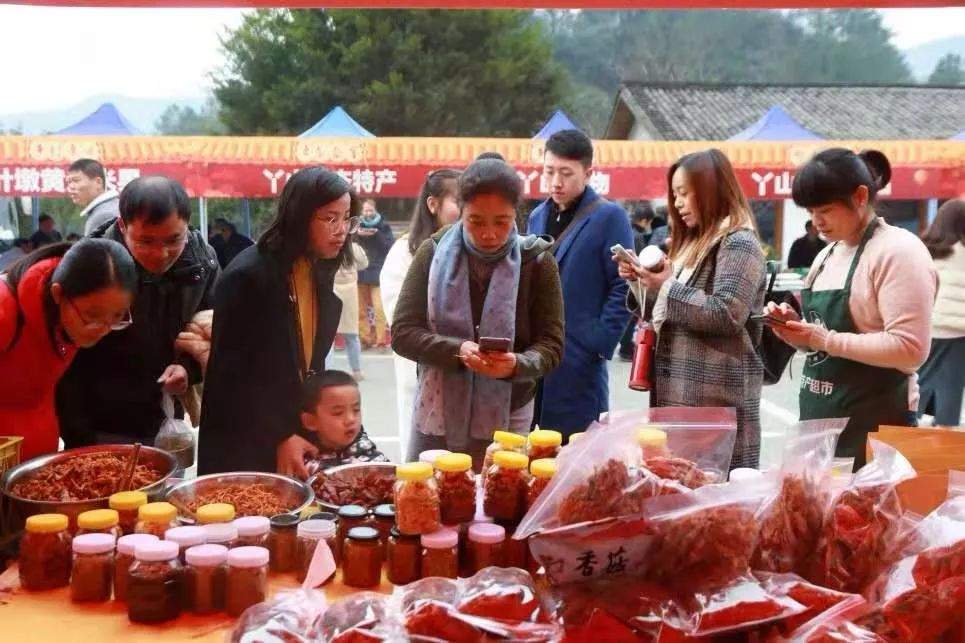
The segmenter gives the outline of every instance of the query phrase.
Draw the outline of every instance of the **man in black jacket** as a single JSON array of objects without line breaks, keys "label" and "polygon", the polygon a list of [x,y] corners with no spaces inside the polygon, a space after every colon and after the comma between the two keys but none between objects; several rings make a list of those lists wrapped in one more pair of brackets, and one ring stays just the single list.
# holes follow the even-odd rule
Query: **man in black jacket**
[{"label": "man in black jacket", "polygon": [[151,445],[165,417],[161,409],[162,392],[175,396],[183,394],[189,385],[201,381],[201,368],[189,355],[175,356],[174,342],[179,333],[198,311],[212,308],[214,286],[220,272],[217,256],[199,232],[189,230],[190,208],[187,194],[179,184],[163,176],[135,178],[120,195],[120,219],[102,225],[90,235],[123,243],[136,261],[139,278],[138,291],[132,307],[133,326],[112,334],[96,346],[79,353],[58,386],[57,405],[61,434],[68,448],[95,443],[132,443],[138,440]]}]

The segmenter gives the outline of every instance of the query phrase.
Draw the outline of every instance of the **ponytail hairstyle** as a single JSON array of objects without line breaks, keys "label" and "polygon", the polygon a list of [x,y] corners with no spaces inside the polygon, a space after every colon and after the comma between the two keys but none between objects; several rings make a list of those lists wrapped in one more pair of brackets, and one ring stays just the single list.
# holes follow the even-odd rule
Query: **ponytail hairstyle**
[{"label": "ponytail hairstyle", "polygon": [[939,208],[935,219],[921,238],[934,259],[941,259],[951,255],[956,244],[965,244],[965,199],[953,199],[946,202]]},{"label": "ponytail hairstyle", "polygon": [[876,150],[863,151],[857,154],[846,148],[832,148],[818,153],[796,172],[792,186],[792,198],[799,207],[810,209],[834,203],[839,203],[854,210],[853,195],[860,186],[866,186],[869,196],[869,207],[874,205],[878,192],[889,184],[892,175],[890,162],[884,154]]},{"label": "ponytail hairstyle", "polygon": [[16,299],[19,285],[27,271],[38,263],[46,260],[59,258],[60,260],[43,289],[43,304],[48,333],[51,339],[52,345],[56,345],[56,329],[59,324],[59,308],[51,295],[51,284],[60,284],[64,297],[77,298],[115,285],[127,292],[134,292],[137,287],[137,271],[133,258],[123,245],[112,240],[100,238],[85,238],[75,243],[68,242],[46,245],[28,255],[16,263],[6,275],[6,280]]},{"label": "ponytail hairstyle", "polygon": [[430,211],[427,201],[430,196],[441,200],[448,195],[458,197],[458,189],[457,182],[461,173],[454,169],[440,169],[429,173],[422,187],[413,212],[408,231],[408,246],[410,253],[414,255],[422,243],[439,229],[438,217]]}]

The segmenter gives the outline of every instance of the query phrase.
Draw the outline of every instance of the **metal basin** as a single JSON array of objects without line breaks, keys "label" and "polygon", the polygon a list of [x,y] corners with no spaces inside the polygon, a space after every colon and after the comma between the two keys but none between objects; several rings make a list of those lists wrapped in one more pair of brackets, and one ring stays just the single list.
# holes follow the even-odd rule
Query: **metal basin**
[{"label": "metal basin", "polygon": [[299,480],[278,474],[257,472],[229,472],[231,473],[210,474],[181,482],[170,488],[165,495],[165,499],[179,508],[179,519],[185,523],[194,523],[193,517],[185,513],[184,509],[199,495],[229,485],[265,485],[277,491],[285,503],[295,507],[287,513],[297,514],[314,502],[314,492],[310,485]]},{"label": "metal basin", "polygon": [[[114,453],[126,458],[130,458],[134,445],[97,445],[67,450],[38,457],[23,463],[5,472],[0,482],[3,494],[9,498],[20,521],[38,513],[59,513],[66,514],[74,525],[77,515],[85,511],[108,507],[109,496],[95,499],[78,501],[41,501],[20,498],[9,491],[17,481],[28,477],[40,469],[49,464],[62,462],[78,456],[102,453]],[[162,472],[162,477],[153,484],[140,488],[153,500],[160,499],[167,481],[177,467],[176,459],[167,452],[152,447],[142,446],[138,458],[138,462],[152,465],[156,469]]]},{"label": "metal basin", "polygon": [[[318,473],[308,479],[308,483],[314,490],[316,480],[323,475],[328,478],[335,478],[345,485],[360,488],[364,486],[371,481],[371,476],[376,476],[390,480],[394,483],[395,477],[396,465],[391,463],[383,463],[363,462],[343,465],[331,468],[323,472]],[[340,505],[319,497],[316,493],[316,499],[319,506],[331,511],[337,511]],[[389,497],[379,501],[392,502],[390,492]]]}]

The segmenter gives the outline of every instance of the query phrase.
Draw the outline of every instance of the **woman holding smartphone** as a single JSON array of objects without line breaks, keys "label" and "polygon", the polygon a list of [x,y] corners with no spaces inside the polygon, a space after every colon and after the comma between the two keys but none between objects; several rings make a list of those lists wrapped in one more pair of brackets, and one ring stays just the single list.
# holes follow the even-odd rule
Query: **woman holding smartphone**
[{"label": "woman holding smartphone", "polygon": [[909,231],[889,225],[877,216],[874,207],[876,194],[889,183],[891,172],[889,161],[880,151],[856,153],[841,147],[820,152],[796,172],[791,193],[796,205],[807,209],[818,232],[831,243],[816,256],[802,291],[803,320],[786,305],[769,304],[766,312],[781,322],[774,325],[774,332],[785,342],[807,352],[800,388],[800,419],[851,418],[838,442],[836,456],[855,458],[855,470],[864,464],[866,435],[882,424],[915,425],[918,400],[917,369],[925,362],[929,351],[931,315],[937,288],[937,274],[924,243]]},{"label": "woman holding smartphone", "polygon": [[[631,282],[640,281],[646,292],[644,311],[657,332],[650,406],[735,407],[737,414],[738,431],[731,467],[758,467],[760,449],[760,422],[759,411],[763,369],[756,350],[761,334],[761,322],[750,318],[752,313],[763,309],[766,264],[752,214],[728,159],[721,151],[713,149],[685,155],[668,170],[668,208],[673,231],[668,258],[654,270],[614,257],[620,264],[620,275]],[[628,300],[632,308],[639,308],[632,289]]]},{"label": "woman holding smartphone", "polygon": [[532,420],[537,380],[559,365],[563,348],[563,307],[559,272],[548,241],[535,236],[521,237],[516,229],[516,210],[523,188],[513,168],[496,158],[474,161],[458,180],[461,221],[434,234],[419,246],[401,289],[393,320],[392,347],[395,352],[418,363],[418,382],[407,458],[414,461],[422,450],[443,449],[470,454],[478,471],[494,430],[501,428],[520,433],[528,433]]}]

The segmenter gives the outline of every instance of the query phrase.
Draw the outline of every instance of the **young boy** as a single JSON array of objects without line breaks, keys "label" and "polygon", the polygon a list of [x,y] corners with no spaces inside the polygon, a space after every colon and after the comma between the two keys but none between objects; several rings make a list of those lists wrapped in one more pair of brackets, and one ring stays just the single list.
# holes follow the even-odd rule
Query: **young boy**
[{"label": "young boy", "polygon": [[361,402],[358,384],[350,374],[337,370],[327,370],[307,379],[303,386],[301,416],[302,427],[316,435],[319,455],[305,462],[310,475],[340,465],[358,462],[389,462],[366,434],[361,423]]}]

